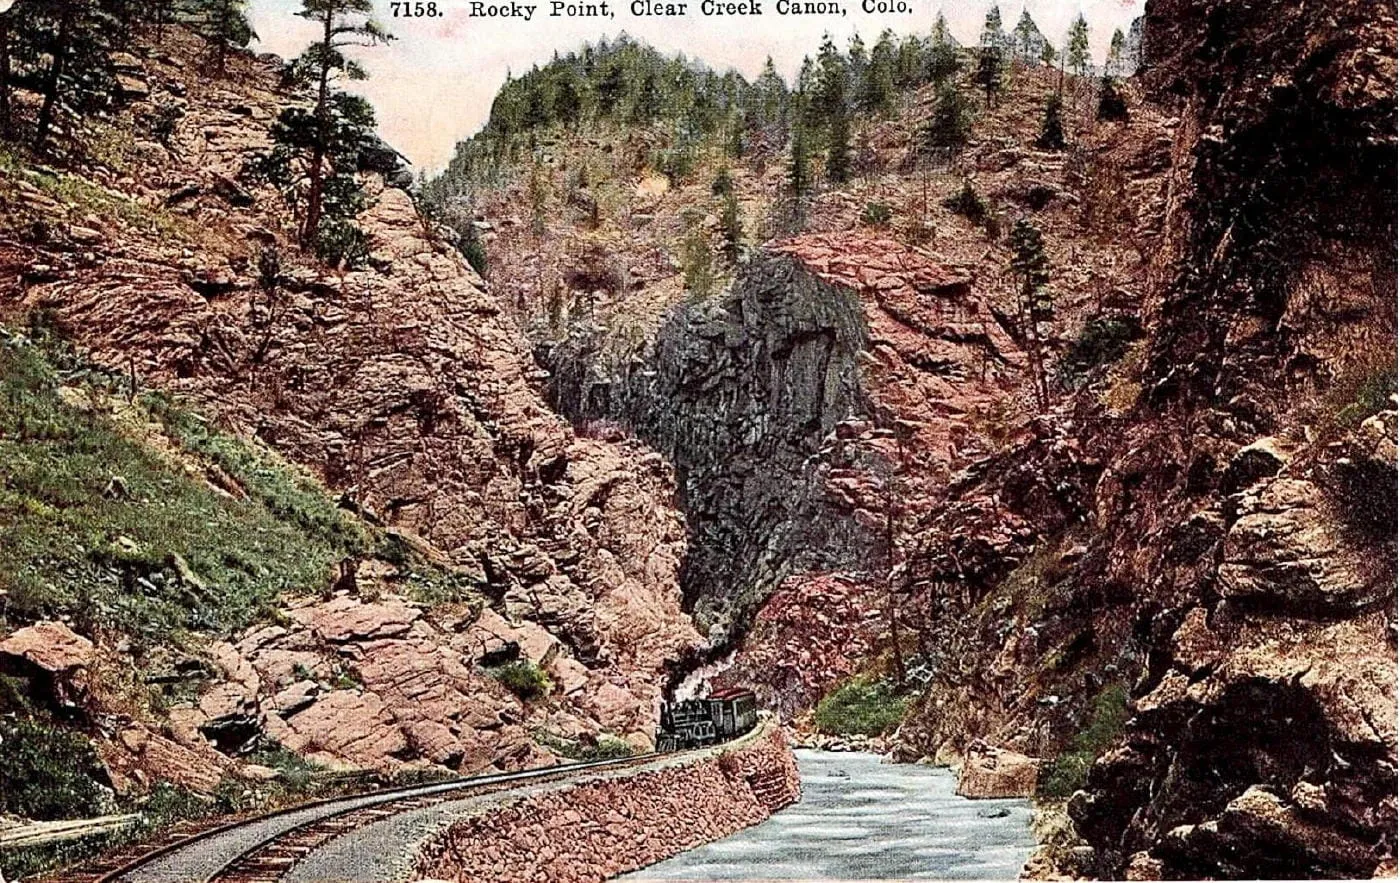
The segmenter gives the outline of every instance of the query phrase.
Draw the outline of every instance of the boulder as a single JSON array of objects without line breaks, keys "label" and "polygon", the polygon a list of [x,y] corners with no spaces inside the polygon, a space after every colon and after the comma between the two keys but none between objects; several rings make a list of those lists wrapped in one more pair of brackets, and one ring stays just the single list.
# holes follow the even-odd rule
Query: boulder
[{"label": "boulder", "polygon": [[59,622],[46,621],[18,630],[0,643],[0,663],[6,657],[15,660],[22,660],[52,675],[56,675],[90,665],[96,656],[93,643],[72,631],[67,625]]},{"label": "boulder", "polygon": [[1234,601],[1271,605],[1301,613],[1354,609],[1379,599],[1386,591],[1393,591],[1393,584],[1381,579],[1372,554],[1353,547],[1333,515],[1321,488],[1308,480],[1278,477],[1237,496],[1241,516],[1228,531],[1219,577],[1221,594]]},{"label": "boulder", "polygon": [[304,624],[324,640],[337,643],[364,641],[403,635],[421,616],[421,611],[401,599],[393,598],[377,603],[367,603],[348,596],[340,596],[326,603],[303,608],[292,613],[293,618]]},{"label": "boulder", "polygon": [[977,799],[1018,798],[1035,796],[1040,760],[1025,755],[976,743],[967,752],[958,780],[956,792],[960,796]]}]

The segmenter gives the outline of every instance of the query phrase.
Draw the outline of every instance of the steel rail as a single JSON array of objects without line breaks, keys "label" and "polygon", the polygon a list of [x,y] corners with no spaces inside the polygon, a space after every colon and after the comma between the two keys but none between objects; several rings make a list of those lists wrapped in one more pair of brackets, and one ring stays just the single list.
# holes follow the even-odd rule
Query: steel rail
[{"label": "steel rail", "polygon": [[[426,797],[441,797],[442,801],[453,799],[461,792],[503,784],[515,784],[568,776],[579,772],[637,765],[670,755],[654,752],[632,757],[582,762],[508,773],[480,775],[422,785],[404,786],[316,800],[241,819],[168,843],[148,852],[97,878],[98,883],[120,883],[128,876],[172,854],[195,846],[201,842],[243,827],[299,812],[339,804],[354,804],[270,835],[232,858],[206,877],[204,882],[239,879],[229,874],[237,864],[278,842],[295,836],[309,828],[353,813]],[[365,798],[376,798],[367,803]]]}]

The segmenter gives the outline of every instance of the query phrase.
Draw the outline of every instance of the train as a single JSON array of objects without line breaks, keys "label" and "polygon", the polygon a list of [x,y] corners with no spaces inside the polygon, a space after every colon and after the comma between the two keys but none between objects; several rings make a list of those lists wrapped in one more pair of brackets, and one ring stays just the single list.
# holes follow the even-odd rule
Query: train
[{"label": "train", "polygon": [[739,688],[729,688],[712,693],[708,698],[684,700],[662,704],[659,724],[656,735],[656,751],[663,752],[692,749],[729,741],[751,731],[758,723],[758,707],[756,695],[750,690]]}]

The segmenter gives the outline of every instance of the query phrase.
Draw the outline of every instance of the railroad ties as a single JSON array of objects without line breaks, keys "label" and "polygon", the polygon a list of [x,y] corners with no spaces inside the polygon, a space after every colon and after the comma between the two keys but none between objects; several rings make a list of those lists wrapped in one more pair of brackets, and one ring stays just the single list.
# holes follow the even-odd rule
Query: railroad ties
[{"label": "railroad ties", "polygon": [[[209,883],[275,883],[283,878],[295,864],[330,841],[365,826],[401,813],[429,806],[449,800],[461,799],[462,793],[454,791],[436,795],[413,797],[355,810],[300,827],[270,840],[243,854],[211,878]],[[472,790],[475,795],[500,789]]]},{"label": "railroad ties", "polygon": [[[320,801],[238,821],[172,830],[159,840],[120,850],[97,863],[61,876],[64,883],[125,883],[142,879],[142,870],[184,852],[197,854],[205,841],[242,827],[319,805],[327,811],[313,820],[289,825],[237,854],[212,874],[200,876],[200,883],[271,883],[282,880],[298,862],[333,840],[392,816],[445,802],[510,790],[519,787],[565,780],[584,772],[627,768],[652,762],[662,755],[651,753],[628,758],[584,762],[510,773],[485,775],[453,781]],[[337,811],[336,804],[347,804]]]}]

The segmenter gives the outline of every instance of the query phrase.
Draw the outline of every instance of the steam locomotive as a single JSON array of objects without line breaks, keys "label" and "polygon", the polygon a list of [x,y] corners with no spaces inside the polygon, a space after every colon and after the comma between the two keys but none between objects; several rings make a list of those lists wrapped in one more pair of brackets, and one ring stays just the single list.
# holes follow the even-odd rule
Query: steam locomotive
[{"label": "steam locomotive", "polygon": [[684,700],[662,704],[659,727],[656,734],[656,750],[662,752],[691,749],[728,741],[748,732],[756,726],[758,718],[756,697],[751,690],[731,688],[714,693],[706,699]]}]

